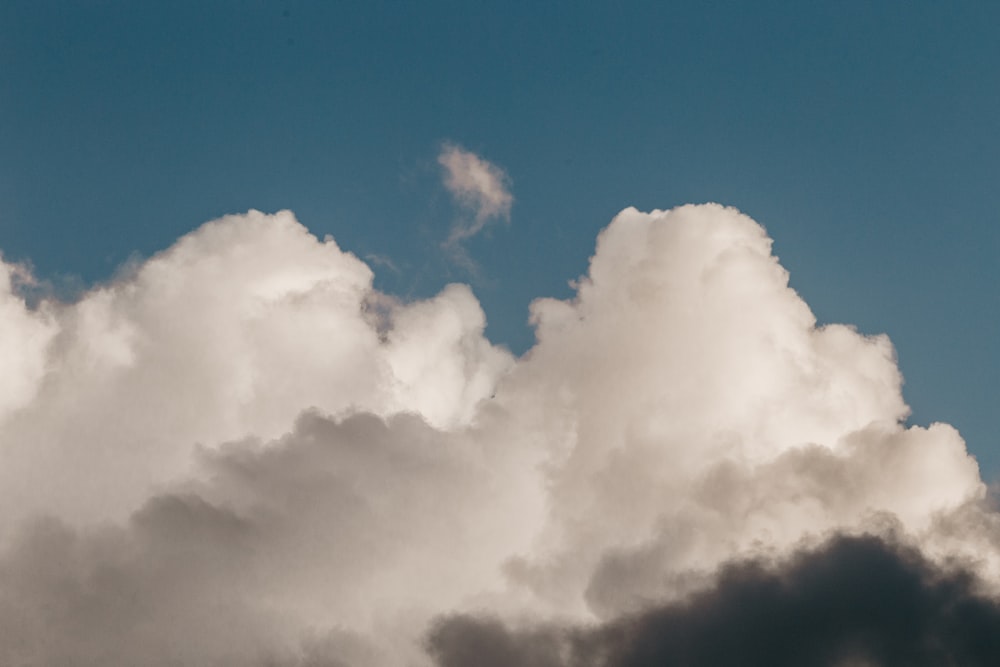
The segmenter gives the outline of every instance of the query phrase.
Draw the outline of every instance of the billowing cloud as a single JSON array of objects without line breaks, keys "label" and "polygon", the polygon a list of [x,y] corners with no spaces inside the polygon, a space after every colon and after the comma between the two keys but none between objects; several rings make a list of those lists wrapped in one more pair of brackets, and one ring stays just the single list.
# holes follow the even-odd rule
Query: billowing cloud
[{"label": "billowing cloud", "polygon": [[490,220],[509,219],[513,198],[509,188],[511,179],[503,169],[479,156],[455,144],[444,143],[438,156],[438,161],[444,172],[444,185],[456,202],[470,217],[457,220],[445,244],[451,245],[478,234]]},{"label": "billowing cloud", "polygon": [[272,216],[253,212],[206,224],[117,281],[98,287],[73,304],[44,303],[33,312],[8,289],[0,304],[8,310],[4,335],[11,337],[4,352],[12,373],[5,375],[0,425],[5,459],[0,475],[7,502],[0,502],[0,515],[48,511],[64,516],[93,519],[128,514],[153,484],[164,482],[188,469],[191,448],[251,436],[268,439],[283,435],[300,412],[312,406],[331,414],[364,409],[381,415],[410,410],[435,425],[450,426],[470,420],[477,402],[491,393],[497,378],[513,363],[509,354],[489,344],[481,335],[486,319],[468,287],[453,284],[431,300],[403,305],[374,291],[370,268],[330,240],[318,241],[286,211]]},{"label": "billowing cloud", "polygon": [[[71,303],[26,304],[16,284],[24,270],[4,264],[0,344],[0,665],[459,665],[473,648],[482,664],[507,664],[504,655],[528,656],[520,664],[566,664],[565,633],[599,644],[610,664],[641,664],[635,646],[699,659],[694,645],[631,641],[673,627],[715,632],[745,597],[786,581],[790,597],[761,601],[790,609],[825,608],[824,592],[866,590],[866,575],[849,566],[851,553],[910,583],[929,627],[947,627],[949,610],[969,603],[988,622],[1000,584],[1000,520],[960,436],[952,426],[907,427],[901,375],[888,337],[865,335],[846,325],[819,326],[773,254],[764,228],[733,209],[708,204],[647,213],[626,209],[601,233],[589,270],[571,300],[537,299],[530,310],[538,342],[519,359],[484,338],[484,314],[468,286],[450,285],[430,299],[406,303],[372,288],[372,269],[330,239],[319,241],[289,213],[234,215],[206,224],[161,253]],[[896,641],[891,619],[859,617],[873,643]],[[819,638],[810,656],[827,656],[824,642],[856,648],[851,632]],[[871,650],[866,664],[895,665],[895,654]],[[958,566],[968,578],[949,578]]]}]

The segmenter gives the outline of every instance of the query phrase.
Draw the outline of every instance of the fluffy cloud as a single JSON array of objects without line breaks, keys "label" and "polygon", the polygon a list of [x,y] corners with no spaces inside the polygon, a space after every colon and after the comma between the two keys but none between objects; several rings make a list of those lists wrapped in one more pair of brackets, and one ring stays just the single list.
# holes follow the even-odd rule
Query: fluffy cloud
[{"label": "fluffy cloud", "polygon": [[491,392],[497,377],[509,367],[513,358],[481,337],[486,319],[467,286],[453,285],[431,300],[403,305],[373,291],[371,269],[330,240],[318,241],[286,211],[271,216],[253,212],[208,223],[114,282],[94,289],[73,305],[46,303],[34,312],[9,292],[0,305],[8,311],[4,356],[12,372],[5,375],[0,430],[4,448],[0,480],[7,495],[0,514],[23,514],[41,510],[76,518],[120,517],[140,502],[151,484],[162,483],[187,470],[193,444],[211,445],[252,435],[266,440],[282,435],[301,411],[312,406],[331,414],[364,409],[381,415],[411,410],[437,426],[452,426],[470,420],[476,403]]},{"label": "fluffy cloud", "polygon": [[509,189],[510,179],[504,170],[479,156],[457,145],[445,143],[439,153],[438,160],[444,171],[444,185],[457,203],[473,217],[458,221],[453,227],[446,243],[451,245],[478,234],[491,219],[508,219],[514,198]]},{"label": "fluffy cloud", "polygon": [[[627,208],[601,234],[588,272],[571,300],[538,299],[530,308],[538,343],[519,360],[488,342],[483,313],[468,287],[453,284],[431,299],[406,304],[373,289],[371,269],[328,239],[320,242],[288,213],[232,216],[206,224],[158,255],[73,303],[25,304],[14,279],[24,271],[4,264],[0,413],[0,664],[159,665],[458,665],[469,646],[504,651],[564,651],[550,628],[615,627],[656,607],[686,628],[689,599],[725,617],[732,579],[765,586],[777,575],[732,564],[765,559],[797,577],[808,560],[845,552],[830,535],[871,534],[904,541],[911,551],[869,551],[942,600],[929,572],[958,561],[971,577],[955,598],[985,605],[1000,586],[1000,522],[958,431],[945,424],[906,428],[901,376],[888,337],[863,335],[843,324],[818,327],[808,307],[791,288],[762,227],[733,209],[709,205],[646,213]],[[638,664],[616,643],[611,664]],[[895,658],[872,654],[875,664],[893,665]]]},{"label": "fluffy cloud", "polygon": [[539,300],[531,307],[539,341],[497,393],[553,447],[547,466],[549,479],[548,524],[532,554],[510,563],[510,574],[561,611],[616,613],[631,606],[626,598],[603,595],[598,575],[609,557],[635,561],[629,571],[636,593],[670,596],[677,575],[712,566],[761,544],[787,549],[805,535],[855,525],[880,512],[894,513],[914,532],[928,531],[933,517],[983,497],[977,466],[954,429],[944,425],[905,429],[900,422],[907,414],[892,346],[885,336],[868,337],[840,324],[818,328],[808,307],[788,285],[788,276],[770,252],[771,242],[758,224],[733,210],[711,205],[644,214],[627,209],[602,233],[588,273],[572,301]]}]

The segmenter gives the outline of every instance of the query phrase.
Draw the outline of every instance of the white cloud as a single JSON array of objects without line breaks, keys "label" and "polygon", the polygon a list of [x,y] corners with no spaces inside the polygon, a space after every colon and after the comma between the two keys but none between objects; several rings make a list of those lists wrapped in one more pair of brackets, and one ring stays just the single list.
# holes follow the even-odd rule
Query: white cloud
[{"label": "white cloud", "polygon": [[[287,212],[270,215],[254,212],[207,223],[118,281],[96,289],[68,307],[49,304],[34,314],[9,295],[1,306],[10,309],[4,352],[11,372],[2,377],[6,416],[0,423],[5,462],[0,468],[0,484],[5,489],[0,516],[41,511],[82,518],[125,515],[150,488],[188,469],[190,448],[198,442],[210,445],[251,435],[266,439],[282,435],[300,411],[314,406],[332,415],[355,409],[389,414],[402,410],[416,411],[434,425],[449,426],[470,419],[476,403],[490,393],[493,379],[512,363],[510,355],[483,340],[484,315],[468,288],[457,286],[426,302],[402,304],[382,298],[372,287],[372,270],[330,240],[320,242]],[[414,344],[410,327],[436,335],[427,345]],[[437,364],[428,365],[428,349],[441,351]]]},{"label": "white cloud", "polygon": [[460,220],[453,226],[446,243],[450,245],[458,243],[477,234],[492,220],[509,218],[513,197],[510,191],[510,178],[503,169],[479,156],[457,145],[445,143],[438,156],[438,161],[444,171],[444,185],[457,203],[472,217]]},{"label": "white cloud", "polygon": [[707,205],[644,213],[627,208],[605,230],[573,300],[538,299],[531,307],[538,343],[518,360],[484,339],[484,314],[468,286],[452,285],[425,302],[403,303],[373,290],[371,269],[330,239],[320,242],[288,213],[234,215],[205,225],[111,284],[95,289],[73,304],[27,307],[7,282],[1,295],[0,406],[0,664],[425,665],[421,636],[438,613],[475,609],[507,616],[611,617],[654,598],[678,596],[722,561],[746,553],[783,553],[831,531],[873,530],[887,518],[933,558],[967,558],[995,586],[1000,584],[1000,518],[983,501],[985,488],[958,432],[944,424],[906,429],[900,375],[890,340],[840,325],[819,326],[774,256],[764,228],[733,209]]}]

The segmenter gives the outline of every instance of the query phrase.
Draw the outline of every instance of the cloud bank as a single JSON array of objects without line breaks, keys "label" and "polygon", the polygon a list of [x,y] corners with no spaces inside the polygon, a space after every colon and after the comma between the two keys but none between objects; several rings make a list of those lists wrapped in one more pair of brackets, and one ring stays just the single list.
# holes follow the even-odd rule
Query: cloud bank
[{"label": "cloud bank", "polygon": [[[3,263],[0,286],[0,663],[42,665],[636,665],[676,658],[695,664],[719,664],[704,637],[724,635],[770,664],[930,664],[945,655],[963,665],[997,653],[958,620],[993,627],[1000,580],[1000,520],[960,436],[952,426],[907,427],[900,372],[888,337],[863,335],[847,325],[818,326],[809,308],[791,288],[763,227],[733,209],[708,204],[647,213],[626,209],[600,234],[589,268],[571,300],[537,299],[530,308],[538,342],[519,359],[484,338],[484,314],[468,286],[450,285],[428,300],[405,303],[373,289],[371,268],[330,239],[318,240],[289,213],[235,215],[205,224],[166,250],[72,303],[26,303],[17,284],[25,270]],[[739,624],[748,604],[774,607],[774,618],[796,619],[811,608],[836,619],[798,652],[766,653],[785,624]],[[871,608],[872,571],[901,583]],[[927,632],[902,643],[898,629],[915,618]],[[593,647],[591,663],[575,659],[577,645]]]}]

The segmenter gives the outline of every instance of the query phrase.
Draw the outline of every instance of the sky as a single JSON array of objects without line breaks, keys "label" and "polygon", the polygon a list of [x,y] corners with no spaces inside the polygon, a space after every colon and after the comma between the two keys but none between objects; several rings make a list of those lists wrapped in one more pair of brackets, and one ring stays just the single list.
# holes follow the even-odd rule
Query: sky
[{"label": "sky", "polygon": [[[993,627],[1000,616],[1000,518],[986,489],[1000,477],[1000,447],[992,417],[1000,398],[998,221],[1000,158],[1000,7],[993,3],[592,2],[0,2],[0,583],[1,661],[40,664],[574,665],[594,654],[609,665],[725,662],[709,638],[759,664],[995,664],[1000,648],[968,628]],[[870,567],[897,582],[887,608],[912,610],[923,633],[902,638],[885,616],[839,618],[835,611],[873,604],[856,567]],[[781,623],[726,635],[744,605],[771,605],[777,618],[816,618],[802,646],[780,643]]]},{"label": "sky", "polygon": [[[1000,93],[995,78],[1000,49],[991,32],[999,12],[993,3],[724,3],[532,3],[6,2],[0,11],[0,247],[10,259],[31,261],[40,276],[84,286],[107,279],[133,256],[150,256],[199,224],[229,212],[293,210],[315,234],[331,234],[353,253],[389,258],[400,272],[379,271],[378,283],[393,294],[426,296],[450,281],[472,282],[488,314],[490,339],[523,353],[533,341],[526,308],[533,297],[569,295],[567,283],[584,273],[596,232],[626,205],[645,210],[709,201],[737,207],[768,227],[793,282],[823,322],[851,322],[867,333],[890,333],[902,361],[915,423],[957,423],[993,478],[1000,468],[989,416],[1000,399],[1000,366],[991,335],[997,328],[996,275]],[[435,158],[442,141],[465,146],[504,168],[514,182],[511,220],[468,246],[480,272],[472,276],[439,250],[455,214],[439,183]]]}]

